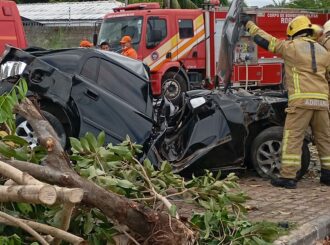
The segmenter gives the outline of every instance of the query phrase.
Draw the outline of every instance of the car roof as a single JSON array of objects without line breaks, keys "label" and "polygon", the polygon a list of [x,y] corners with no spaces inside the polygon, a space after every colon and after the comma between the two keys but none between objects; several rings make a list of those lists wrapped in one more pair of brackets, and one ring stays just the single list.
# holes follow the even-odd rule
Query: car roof
[{"label": "car roof", "polygon": [[[85,60],[91,57],[97,57],[105,59],[117,64],[146,80],[149,80],[148,74],[144,67],[144,65],[141,61],[133,59],[111,51],[107,51],[91,48],[69,48],[65,49],[47,50],[43,50],[31,51],[30,53],[35,56],[43,60],[48,63],[51,63],[50,61],[54,61],[54,57],[60,57],[59,62],[63,62],[64,65],[68,66],[72,63],[74,67],[70,67],[72,68],[64,71],[71,73],[78,70],[81,65],[81,60]],[[52,65],[57,67],[62,70],[59,66],[52,63]]]}]

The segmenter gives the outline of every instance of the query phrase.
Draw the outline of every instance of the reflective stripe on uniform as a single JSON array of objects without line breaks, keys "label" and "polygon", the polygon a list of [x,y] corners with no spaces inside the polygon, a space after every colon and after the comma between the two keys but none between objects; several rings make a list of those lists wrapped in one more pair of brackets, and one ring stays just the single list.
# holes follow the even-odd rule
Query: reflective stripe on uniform
[{"label": "reflective stripe on uniform", "polygon": [[289,101],[296,99],[315,99],[328,100],[328,96],[327,94],[315,93],[294,93],[296,94],[289,95]]},{"label": "reflective stripe on uniform", "polygon": [[254,34],[257,33],[259,29],[254,23],[250,28],[249,26],[249,32],[252,36],[256,35]]},{"label": "reflective stripe on uniform", "polygon": [[271,40],[269,44],[268,49],[269,51],[274,53],[275,51],[276,45],[276,41],[277,39],[273,37],[272,39],[271,37]]},{"label": "reflective stripe on uniform", "polygon": [[321,157],[320,160],[322,164],[330,164],[330,157]]},{"label": "reflective stripe on uniform", "polygon": [[330,169],[330,157],[328,156],[324,156],[326,157],[320,157],[321,165],[322,168]]},{"label": "reflective stripe on uniform", "polygon": [[299,76],[297,72],[296,67],[293,67],[292,70],[293,74],[294,88],[295,94],[300,94],[300,85]]},{"label": "reflective stripe on uniform", "polygon": [[283,141],[282,151],[282,155],[281,162],[282,166],[297,166],[301,165],[301,156],[296,154],[287,154],[288,143],[288,139],[290,134],[290,130],[284,130]]},{"label": "reflective stripe on uniform", "polygon": [[321,168],[325,168],[330,169],[330,163],[326,162],[328,163],[321,162]]},{"label": "reflective stripe on uniform", "polygon": [[301,160],[301,156],[297,155],[289,154],[283,154],[282,159],[283,160],[296,160],[300,161]]},{"label": "reflective stripe on uniform", "polygon": [[300,166],[301,164],[301,162],[299,161],[285,161],[281,162],[281,164],[282,167],[285,166],[283,167],[288,166]]}]

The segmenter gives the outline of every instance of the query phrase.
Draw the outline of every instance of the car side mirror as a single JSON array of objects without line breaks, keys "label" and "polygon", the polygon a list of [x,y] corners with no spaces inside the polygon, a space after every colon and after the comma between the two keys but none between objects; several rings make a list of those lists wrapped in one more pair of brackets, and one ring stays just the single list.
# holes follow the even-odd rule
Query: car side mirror
[{"label": "car side mirror", "polygon": [[94,33],[93,36],[93,44],[96,48],[97,44],[98,34],[96,33]]}]

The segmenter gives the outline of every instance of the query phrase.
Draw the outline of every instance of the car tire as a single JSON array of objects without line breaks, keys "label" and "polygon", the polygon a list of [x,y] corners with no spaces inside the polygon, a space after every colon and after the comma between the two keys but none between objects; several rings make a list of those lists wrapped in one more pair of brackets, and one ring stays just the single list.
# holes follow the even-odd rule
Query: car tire
[{"label": "car tire", "polygon": [[[274,126],[266,129],[261,132],[254,140],[251,147],[251,158],[253,166],[256,171],[261,177],[268,178],[274,178],[279,176],[281,152],[281,147],[283,135],[283,127],[278,126]],[[297,179],[301,179],[308,170],[310,162],[310,154],[308,146],[307,141],[304,140],[302,149],[301,168],[297,173]]]},{"label": "car tire", "polygon": [[[18,115],[16,118],[16,134],[21,137],[28,141],[29,144],[31,148],[37,147],[38,143],[37,138],[32,128],[29,124],[25,118]],[[41,111],[42,115],[46,118],[54,129],[58,136],[60,143],[61,144],[63,148],[65,148],[67,139],[66,134],[64,128],[62,124],[55,116],[50,113],[46,111]]]},{"label": "car tire", "polygon": [[182,75],[176,72],[170,71],[171,72],[166,72],[162,79],[162,87],[163,93],[165,93],[166,98],[172,102],[173,104],[178,105],[180,101],[181,96],[180,96],[182,92],[186,92],[187,90],[187,84],[185,80]]}]

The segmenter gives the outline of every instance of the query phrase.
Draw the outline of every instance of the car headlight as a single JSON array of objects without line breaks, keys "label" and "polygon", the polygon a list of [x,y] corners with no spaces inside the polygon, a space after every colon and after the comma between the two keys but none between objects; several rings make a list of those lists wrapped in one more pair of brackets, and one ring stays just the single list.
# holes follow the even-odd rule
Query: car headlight
[{"label": "car headlight", "polygon": [[26,63],[19,61],[8,61],[0,66],[0,79],[2,80],[7,78],[10,77],[22,74],[27,65]]},{"label": "car headlight", "polygon": [[206,103],[206,99],[203,97],[196,97],[198,98],[194,98],[190,100],[190,103],[193,109],[195,109],[205,104]]}]

